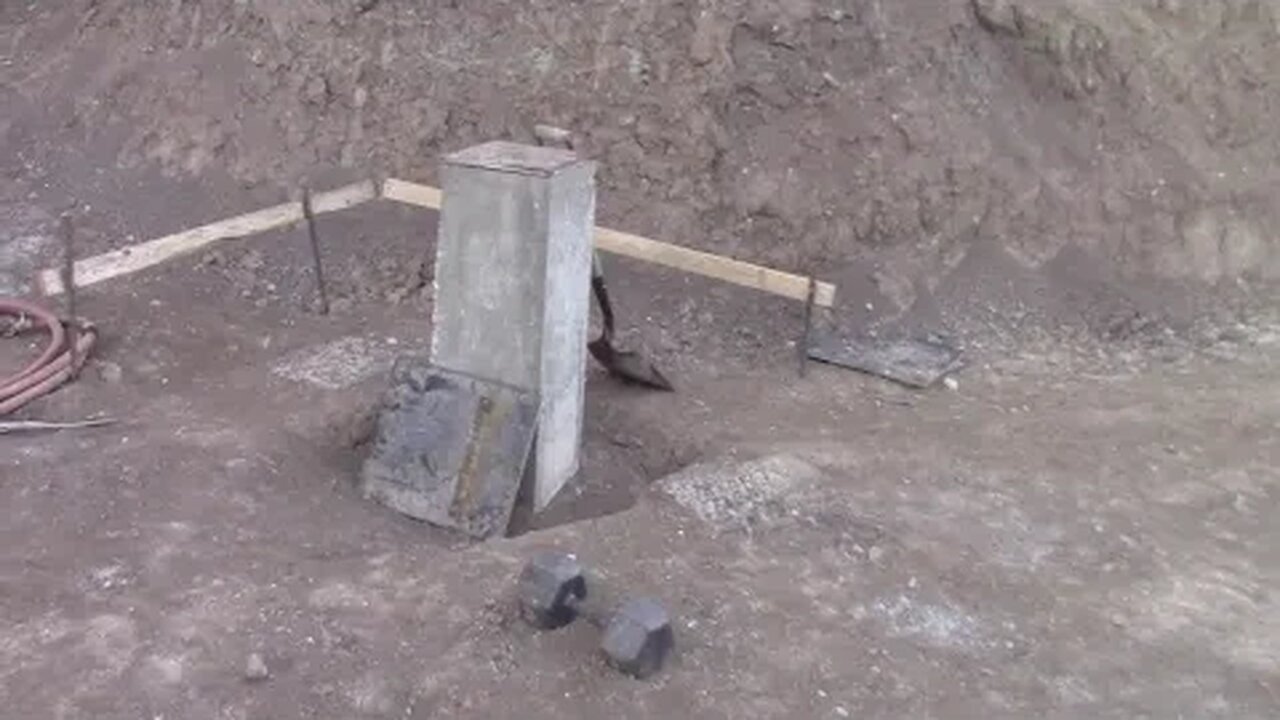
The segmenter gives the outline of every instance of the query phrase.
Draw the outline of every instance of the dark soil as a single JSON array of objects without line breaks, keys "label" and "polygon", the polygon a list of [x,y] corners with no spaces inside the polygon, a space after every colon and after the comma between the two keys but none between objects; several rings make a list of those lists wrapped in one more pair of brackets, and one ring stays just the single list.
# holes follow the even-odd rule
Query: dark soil
[{"label": "dark soil", "polygon": [[[1277,504],[1277,250],[1280,132],[1274,124],[1280,9],[1272,0],[1108,3],[1077,0],[530,2],[68,0],[0,3],[0,294],[23,294],[33,270],[58,261],[55,218],[73,212],[79,253],[91,254],[281,202],[307,185],[320,190],[376,173],[433,181],[440,153],[492,138],[531,139],[534,122],[564,125],[599,162],[602,223],[822,277],[840,285],[841,307],[818,321],[845,331],[947,335],[967,352],[950,388],[916,392],[832,367],[797,376],[798,304],[624,260],[607,260],[626,343],[644,348],[678,385],[674,395],[623,388],[592,368],[583,473],[544,514],[517,516],[512,539],[478,546],[365,501],[353,484],[388,362],[428,343],[435,215],[417,209],[374,203],[319,223],[335,311],[319,315],[306,241],[298,227],[235,241],[83,292],[80,305],[104,336],[83,378],[23,412],[50,421],[110,414],[121,424],[89,431],[0,437],[0,716],[20,718],[562,717],[1276,717],[1280,712]],[[589,627],[540,636],[514,621],[509,588],[522,559],[544,543],[575,549],[623,588],[663,597],[678,615],[679,657],[654,683],[628,682],[600,664]],[[735,498],[755,474],[722,483],[729,518],[703,519],[650,484],[683,467],[782,454],[813,469],[781,494]],[[0,369],[34,353],[26,338],[0,341]]]},{"label": "dark soil", "polygon": [[[930,298],[954,269],[1000,257],[1004,267],[1045,289],[1053,323],[1104,335],[1134,306],[1184,324],[1232,298],[1261,303],[1264,285],[1280,273],[1280,255],[1268,229],[1280,221],[1280,135],[1270,121],[1280,93],[1267,69],[1280,64],[1280,12],[1273,2],[1097,3],[1074,0],[946,0],[921,4],[871,0],[759,2],[539,3],[282,2],[179,1],[160,7],[118,0],[6,6],[0,25],[5,114],[0,131],[46,202],[59,198],[57,171],[73,162],[111,175],[123,168],[157,168],[176,181],[218,173],[274,198],[323,181],[334,168],[432,180],[441,153],[497,137],[531,141],[533,124],[546,121],[572,129],[582,150],[601,161],[602,220],[641,233],[874,288],[883,299],[876,311],[893,317]],[[935,299],[969,314],[966,296]],[[93,206],[109,215],[126,206],[116,199]]]}]

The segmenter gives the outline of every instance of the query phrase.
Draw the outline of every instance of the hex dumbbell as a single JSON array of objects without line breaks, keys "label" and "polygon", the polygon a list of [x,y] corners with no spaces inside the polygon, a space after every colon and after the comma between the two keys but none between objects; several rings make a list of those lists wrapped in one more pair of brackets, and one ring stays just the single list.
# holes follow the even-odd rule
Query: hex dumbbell
[{"label": "hex dumbbell", "polygon": [[644,597],[629,599],[610,612],[605,605],[589,597],[586,573],[574,555],[549,550],[531,558],[520,575],[518,587],[518,598],[522,617],[532,626],[544,630],[562,628],[580,617],[603,630],[601,649],[611,666],[636,678],[647,678],[660,670],[674,646],[674,636],[669,614],[660,602]]}]

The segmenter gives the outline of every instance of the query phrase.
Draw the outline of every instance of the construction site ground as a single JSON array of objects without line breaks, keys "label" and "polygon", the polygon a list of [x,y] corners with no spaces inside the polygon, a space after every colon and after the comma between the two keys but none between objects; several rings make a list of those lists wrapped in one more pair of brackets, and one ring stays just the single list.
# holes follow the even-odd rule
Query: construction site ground
[{"label": "construction site ground", "polygon": [[[911,391],[843,370],[818,366],[800,380],[793,346],[801,315],[796,304],[632,264],[613,264],[619,304],[677,378],[679,393],[657,394],[618,387],[597,371],[590,377],[585,473],[544,516],[518,518],[518,538],[473,545],[362,500],[354,484],[371,413],[395,354],[421,349],[429,335],[429,284],[398,303],[347,298],[362,255],[429,250],[435,217],[427,212],[378,205],[322,222],[340,303],[328,318],[308,309],[308,287],[282,291],[307,248],[300,230],[263,235],[81,294],[82,309],[103,326],[105,340],[82,380],[42,402],[30,414],[55,419],[111,414],[120,424],[86,432],[0,437],[3,444],[0,679],[6,717],[123,718],[410,717],[1275,717],[1280,687],[1277,506],[1279,346],[1265,329],[1241,330],[1199,349],[1150,349],[1119,364],[1079,353],[973,353],[954,390]],[[666,599],[678,619],[679,654],[660,678],[638,683],[612,672],[597,655],[591,627],[540,635],[514,619],[513,581],[524,558],[544,545],[574,550],[617,585]],[[245,663],[257,652],[271,677],[246,680]],[[649,482],[694,463],[665,493]],[[770,457],[737,475],[721,464]]]},{"label": "construction site ground", "polygon": [[[833,319],[843,332],[940,333],[964,348],[966,364],[944,385],[916,391],[829,365],[798,373],[801,304],[626,260],[605,258],[626,346],[644,348],[677,386],[671,395],[621,387],[594,366],[589,374],[583,472],[543,514],[518,510],[511,537],[478,544],[397,515],[362,497],[355,483],[391,362],[430,343],[435,214],[382,202],[320,218],[333,313],[320,315],[302,227],[229,241],[78,293],[78,311],[96,323],[102,338],[80,379],[7,419],[116,418],[110,427],[0,437],[0,717],[111,720],[309,718],[1273,718],[1280,717],[1280,259],[1274,237],[1280,144],[1273,119],[1280,9],[1275,0],[1105,3],[1092,0],[517,2],[67,0],[0,3],[0,295],[30,295],[33,272],[58,263],[57,216],[71,212],[81,257],[168,234],[379,174],[433,182],[441,153],[496,138],[531,141],[534,122],[565,124],[600,165],[599,218],[609,226],[822,278],[840,286]],[[607,668],[588,624],[538,634],[516,618],[513,590],[522,562],[542,546],[575,551],[615,589],[661,597],[676,617],[677,654],[660,675],[641,683]],[[0,338],[3,372],[36,353],[39,337]]]}]

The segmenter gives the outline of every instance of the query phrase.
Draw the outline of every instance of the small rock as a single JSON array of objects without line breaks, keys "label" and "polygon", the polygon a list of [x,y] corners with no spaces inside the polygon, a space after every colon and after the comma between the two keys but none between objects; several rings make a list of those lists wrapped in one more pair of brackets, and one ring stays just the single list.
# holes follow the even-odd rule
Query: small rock
[{"label": "small rock", "polygon": [[409,295],[411,291],[406,287],[402,286],[391,289],[384,294],[384,298],[387,303],[391,305],[400,305]]},{"label": "small rock", "polygon": [[317,76],[312,78],[306,82],[302,91],[304,100],[310,103],[327,104],[331,90],[328,82],[326,78]]},{"label": "small rock", "polygon": [[259,653],[251,653],[247,659],[244,674],[245,679],[251,681],[261,681],[269,678],[270,673],[264,660]]},{"label": "small rock", "polygon": [[1249,504],[1247,498],[1241,493],[1238,492],[1234,494],[1233,503],[1232,503],[1235,510],[1239,513],[1244,514],[1248,512],[1249,508]]},{"label": "small rock", "polygon": [[534,126],[534,134],[539,143],[555,147],[570,147],[572,144],[572,132],[566,129],[554,126],[542,124],[539,124]]},{"label": "small rock", "polygon": [[1231,327],[1222,329],[1218,335],[1219,341],[1237,344],[1244,344],[1248,342],[1250,338],[1250,334],[1247,327],[1240,325],[1236,325]]},{"label": "small rock", "polygon": [[255,271],[264,267],[265,261],[263,254],[259,251],[255,249],[250,249],[239,259],[238,266],[249,271]]},{"label": "small rock", "polygon": [[123,377],[123,372],[121,366],[116,363],[108,361],[98,361],[95,365],[95,369],[99,379],[103,382],[110,384],[116,384],[122,381]]},{"label": "small rock", "polygon": [[695,65],[705,65],[713,60],[719,50],[720,34],[718,26],[718,20],[713,12],[703,11],[696,17],[690,49],[690,56]]},{"label": "small rock", "polygon": [[879,546],[872,546],[868,551],[868,559],[873,563],[879,563],[881,559],[883,559],[885,552],[883,548]]},{"label": "small rock", "polygon": [[959,387],[959,381],[952,377],[946,377],[943,382],[945,386],[948,390],[954,391],[958,391]]}]

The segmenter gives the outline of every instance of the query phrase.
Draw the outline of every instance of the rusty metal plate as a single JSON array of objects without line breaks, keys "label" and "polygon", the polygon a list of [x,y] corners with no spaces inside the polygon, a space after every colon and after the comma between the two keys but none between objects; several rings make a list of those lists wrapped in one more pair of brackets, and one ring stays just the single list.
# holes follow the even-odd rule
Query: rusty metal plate
[{"label": "rusty metal plate", "polygon": [[875,375],[915,388],[928,388],[962,365],[962,354],[960,350],[944,342],[932,339],[883,339],[867,337],[841,337],[835,334],[816,334],[808,349],[808,356],[813,359]]},{"label": "rusty metal plate", "polygon": [[364,494],[406,515],[482,539],[505,533],[527,464],[536,431],[539,407],[536,396],[511,387],[439,369],[420,358],[401,359],[392,372],[392,385],[383,402],[370,453],[362,468],[361,481]]}]

